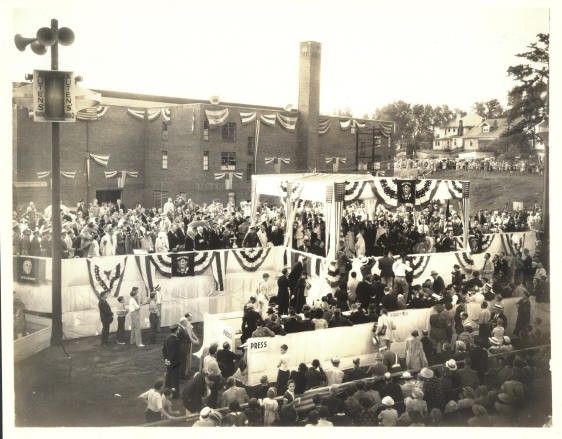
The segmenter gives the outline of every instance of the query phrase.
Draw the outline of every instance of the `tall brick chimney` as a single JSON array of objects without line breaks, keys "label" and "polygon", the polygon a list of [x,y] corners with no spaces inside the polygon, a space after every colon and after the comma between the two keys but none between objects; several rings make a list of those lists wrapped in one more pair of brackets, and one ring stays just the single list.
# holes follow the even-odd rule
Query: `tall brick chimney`
[{"label": "tall brick chimney", "polygon": [[298,101],[297,142],[298,146],[296,153],[296,165],[297,169],[310,171],[314,169],[318,170],[320,161],[318,156],[319,148],[318,122],[319,112],[320,77],[321,55],[321,43],[312,41],[300,42],[299,90]]}]

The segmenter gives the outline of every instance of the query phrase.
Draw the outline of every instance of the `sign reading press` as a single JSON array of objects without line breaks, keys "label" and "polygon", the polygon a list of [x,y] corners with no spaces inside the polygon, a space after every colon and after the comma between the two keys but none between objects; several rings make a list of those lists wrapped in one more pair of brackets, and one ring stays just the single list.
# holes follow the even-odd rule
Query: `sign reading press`
[{"label": "sign reading press", "polygon": [[270,340],[266,339],[249,339],[247,342],[248,349],[253,352],[261,352],[270,351],[271,347],[271,345]]}]

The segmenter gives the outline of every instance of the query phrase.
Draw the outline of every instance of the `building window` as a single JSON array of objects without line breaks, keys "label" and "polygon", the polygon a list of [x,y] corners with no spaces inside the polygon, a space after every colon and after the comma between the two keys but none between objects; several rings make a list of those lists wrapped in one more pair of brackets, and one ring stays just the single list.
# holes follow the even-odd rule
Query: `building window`
[{"label": "building window", "polygon": [[234,152],[221,152],[221,170],[227,170],[234,171],[236,168],[236,153]]},{"label": "building window", "polygon": [[206,120],[204,121],[203,132],[203,140],[209,141],[209,124],[208,120]]},{"label": "building window", "polygon": [[209,151],[204,151],[203,154],[203,169],[204,171],[208,171],[209,169]]},{"label": "building window", "polygon": [[235,142],[236,140],[236,123],[227,123],[221,127],[221,135],[222,141],[229,142]]},{"label": "building window", "polygon": [[488,124],[484,124],[482,127],[482,132],[484,133],[488,133],[489,131],[489,126]]},{"label": "building window", "polygon": [[246,177],[247,181],[250,181],[252,176],[254,172],[254,163],[250,162],[248,163],[247,164],[247,172]]},{"label": "building window", "polygon": [[378,147],[382,146],[382,140],[381,136],[376,135],[374,136],[373,137],[373,146]]},{"label": "building window", "polygon": [[469,143],[472,148],[473,145],[473,141],[471,140],[470,139]]},{"label": "building window", "polygon": [[168,152],[166,151],[162,151],[162,169],[164,170],[168,169]]},{"label": "building window", "polygon": [[255,147],[255,137],[248,137],[247,144],[247,151],[248,155],[254,155]]}]

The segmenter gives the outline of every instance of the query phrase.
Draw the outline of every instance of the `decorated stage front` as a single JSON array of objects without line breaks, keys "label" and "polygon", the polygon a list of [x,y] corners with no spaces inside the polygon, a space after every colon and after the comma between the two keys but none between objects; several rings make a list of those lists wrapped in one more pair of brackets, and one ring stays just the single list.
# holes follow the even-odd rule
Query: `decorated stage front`
[{"label": "decorated stage front", "polygon": [[[265,271],[270,274],[270,290],[275,294],[277,290],[276,280],[284,266],[293,266],[300,256],[306,256],[305,269],[309,274],[311,286],[307,300],[311,303],[331,291],[329,273],[332,266],[326,258],[302,253],[283,247],[269,247],[252,249],[236,249],[170,254],[151,254],[69,259],[62,261],[62,305],[64,334],[68,339],[99,334],[101,330],[98,307],[98,295],[105,290],[110,291],[108,301],[114,312],[117,306],[117,297],[124,296],[127,304],[131,289],[136,286],[141,290],[140,298],[146,302],[151,288],[157,284],[161,284],[163,301],[161,321],[162,327],[177,322],[187,311],[191,312],[195,321],[202,321],[205,313],[215,314],[240,311],[254,292]],[[14,256],[14,289],[28,311],[43,313],[51,313],[51,259],[22,256]],[[442,274],[446,283],[450,282],[450,273],[454,264],[459,264],[466,273],[480,269],[483,265],[484,253],[461,252],[412,255],[414,271],[414,283],[421,283],[430,277],[430,271],[435,270]],[[493,254],[501,252],[509,255],[519,248],[527,248],[534,254],[536,240],[535,231],[503,234],[485,235],[485,251]],[[141,322],[148,328],[148,306],[142,306],[141,311]],[[363,260],[353,260],[353,266],[359,274]],[[371,272],[378,274],[376,263]],[[116,331],[116,320],[110,330]]]}]

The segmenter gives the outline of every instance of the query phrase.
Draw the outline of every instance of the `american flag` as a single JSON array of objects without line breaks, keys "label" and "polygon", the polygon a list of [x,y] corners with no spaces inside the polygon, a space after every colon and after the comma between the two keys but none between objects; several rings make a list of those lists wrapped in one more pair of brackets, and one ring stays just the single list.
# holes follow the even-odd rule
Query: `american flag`
[{"label": "american flag", "polygon": [[469,198],[470,182],[468,181],[463,181],[462,184],[462,198]]}]

